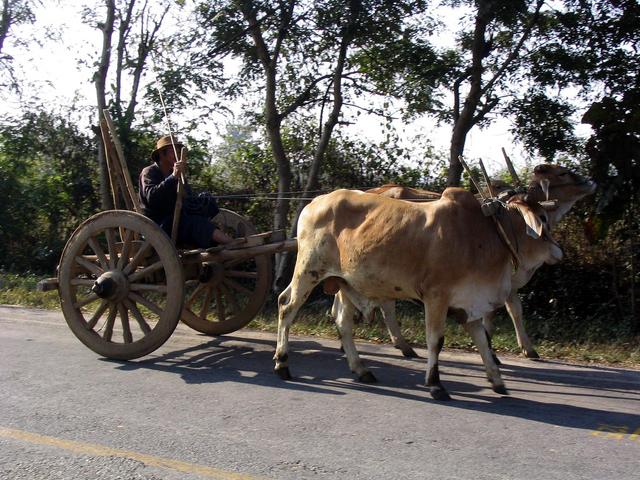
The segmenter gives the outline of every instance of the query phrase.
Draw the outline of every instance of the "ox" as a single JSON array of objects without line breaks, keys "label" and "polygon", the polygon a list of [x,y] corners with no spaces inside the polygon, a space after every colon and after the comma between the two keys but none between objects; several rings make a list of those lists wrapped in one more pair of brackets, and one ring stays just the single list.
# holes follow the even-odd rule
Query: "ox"
[{"label": "ox", "polygon": [[[543,164],[535,167],[526,193],[527,201],[534,202],[546,201],[552,198],[555,203],[545,214],[549,228],[553,228],[578,200],[594,192],[596,186],[595,183],[564,167],[557,165]],[[519,347],[524,355],[529,358],[539,358],[524,327],[521,301],[517,293],[530,279],[538,267],[525,271],[519,268],[512,280],[512,289],[505,303],[506,308],[513,322]],[[395,315],[395,302],[387,302],[381,306],[382,315],[394,346],[402,351],[403,355],[409,358],[418,357],[415,352],[403,337]],[[389,184],[366,191],[393,198],[416,201],[428,201],[439,197],[439,194],[429,191]],[[493,320],[497,310],[483,316],[483,323],[490,336],[493,332]],[[492,181],[493,190],[499,193],[514,190],[504,182]],[[343,295],[338,292],[332,307],[332,316],[335,317],[340,309]],[[524,194],[509,192],[509,201],[524,200]]]},{"label": "ox", "polygon": [[[350,368],[362,382],[375,381],[375,377],[362,365],[353,340],[353,316],[356,307],[366,316],[386,302],[402,299],[416,299],[424,303],[428,357],[426,383],[434,400],[445,400],[450,398],[439,377],[438,356],[444,342],[444,326],[448,309],[454,309],[478,348],[494,391],[501,394],[507,393],[498,368],[492,356],[484,329],[479,318],[504,304],[512,288],[512,256],[496,229],[492,219],[484,216],[479,203],[471,193],[459,188],[447,188],[437,202],[413,203],[361,192],[340,190],[318,197],[303,209],[298,222],[298,254],[291,283],[278,298],[279,311],[275,371],[283,379],[291,379],[288,364],[288,331],[298,311],[314,287],[324,280],[337,284],[344,300],[335,319]],[[515,201],[502,211],[502,221],[509,224],[513,242],[518,244],[521,265],[526,268],[561,259],[563,253],[546,230],[543,212],[537,204]]]}]

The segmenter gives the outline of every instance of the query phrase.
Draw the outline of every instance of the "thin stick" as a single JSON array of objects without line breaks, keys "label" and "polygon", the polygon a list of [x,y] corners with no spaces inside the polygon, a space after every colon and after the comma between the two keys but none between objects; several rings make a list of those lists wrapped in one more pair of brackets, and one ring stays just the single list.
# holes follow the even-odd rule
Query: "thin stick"
[{"label": "thin stick", "polygon": [[516,172],[512,162],[511,161],[504,148],[503,146],[502,148],[502,153],[513,181],[516,185],[518,187],[522,186],[522,184]]},{"label": "thin stick", "polygon": [[490,195],[492,197],[496,197],[496,194],[491,184],[491,182],[487,172],[483,163],[482,159],[479,159],[479,164]]},{"label": "thin stick", "polygon": [[[178,227],[180,219],[184,193],[184,176],[182,172],[178,180],[177,191],[176,204],[175,204],[173,220],[171,238],[175,246],[177,244],[178,236]],[[182,146],[180,158],[180,162],[183,162],[185,158],[185,153],[186,149]]]},{"label": "thin stick", "polygon": [[465,161],[463,157],[464,156],[459,155],[458,159],[466,171],[471,181],[475,187],[482,198],[483,200],[486,198],[483,193],[478,184],[475,180],[471,171]]}]

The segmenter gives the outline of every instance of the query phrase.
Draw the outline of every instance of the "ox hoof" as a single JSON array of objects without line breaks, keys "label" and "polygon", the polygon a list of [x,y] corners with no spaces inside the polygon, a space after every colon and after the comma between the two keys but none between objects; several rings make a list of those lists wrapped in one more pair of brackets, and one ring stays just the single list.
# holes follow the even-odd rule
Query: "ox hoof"
[{"label": "ox hoof", "polygon": [[372,384],[377,382],[377,381],[376,377],[370,372],[368,371],[358,377],[358,381],[364,383],[368,384]]},{"label": "ox hoof", "polygon": [[440,386],[432,386],[434,387],[430,387],[430,393],[433,399],[439,401],[447,401],[451,400],[451,398],[447,391],[442,387]]},{"label": "ox hoof", "polygon": [[275,373],[283,380],[291,380],[292,378],[288,367],[281,367],[275,369]]},{"label": "ox hoof", "polygon": [[540,357],[538,353],[535,350],[531,349],[533,350],[525,351],[524,350],[524,354],[526,358],[533,359],[540,359]]},{"label": "ox hoof", "polygon": [[502,365],[501,361],[500,360],[495,353],[492,353],[492,356],[494,361],[497,366]]},{"label": "ox hoof", "polygon": [[503,385],[497,385],[499,386],[494,386],[492,387],[493,391],[501,395],[509,395],[509,393],[505,386]]},{"label": "ox hoof", "polygon": [[413,348],[409,347],[407,348],[401,348],[402,355],[406,358],[419,358],[419,356],[415,351]]}]

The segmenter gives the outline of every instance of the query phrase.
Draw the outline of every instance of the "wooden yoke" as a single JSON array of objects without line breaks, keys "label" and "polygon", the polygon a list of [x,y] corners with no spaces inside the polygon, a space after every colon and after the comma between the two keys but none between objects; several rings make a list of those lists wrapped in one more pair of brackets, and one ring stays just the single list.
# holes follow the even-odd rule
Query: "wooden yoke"
[{"label": "wooden yoke", "polygon": [[[104,109],[100,124],[102,137],[108,169],[115,209],[127,209],[138,213],[142,213],[138,197],[134,189],[125,159],[121,145],[116,134],[113,122],[107,109]],[[124,201],[124,208],[120,208],[120,194]]]},{"label": "wooden yoke", "polygon": [[[491,216],[497,228],[499,235],[505,243],[511,254],[514,271],[518,269],[521,262],[517,250],[509,239],[502,225],[494,213],[489,216]],[[458,159],[464,168],[484,201],[486,200],[474,178],[471,171],[462,156],[459,156]],[[491,192],[490,182],[483,164],[481,160],[480,162],[481,168]]]}]

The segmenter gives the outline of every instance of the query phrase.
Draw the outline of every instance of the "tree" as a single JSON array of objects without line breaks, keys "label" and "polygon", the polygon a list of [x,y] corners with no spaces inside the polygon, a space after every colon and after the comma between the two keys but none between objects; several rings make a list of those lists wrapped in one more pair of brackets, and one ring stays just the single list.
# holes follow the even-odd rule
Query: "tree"
[{"label": "tree", "polygon": [[[134,156],[135,144],[132,140],[132,126],[136,116],[139,95],[143,75],[147,69],[150,57],[159,41],[159,33],[171,5],[170,1],[166,3],[156,12],[147,1],[138,7],[135,0],[118,1],[114,0],[105,0],[106,13],[104,21],[97,21],[95,11],[85,9],[84,16],[86,22],[93,23],[102,33],[102,47],[93,78],[96,88],[98,115],[98,123],[103,110],[109,107],[118,130],[119,139],[123,145],[124,154],[127,159]],[[109,193],[109,185],[103,147],[98,148],[98,162],[101,174],[101,201],[104,208],[109,208],[112,202]],[[108,72],[113,65],[114,71],[110,92],[107,88]],[[117,40],[115,44],[115,60],[113,56],[113,33],[117,31]],[[101,145],[100,131],[95,129],[98,145]],[[107,93],[112,95],[112,100],[107,102]],[[124,89],[130,85],[127,96]]]},{"label": "tree", "polygon": [[[9,87],[14,89],[18,88],[19,83],[15,75],[12,64],[13,56],[7,52],[5,43],[11,36],[11,31],[16,27],[22,24],[35,22],[34,7],[41,3],[37,0],[2,0],[2,5],[0,13],[0,75],[8,77],[1,80],[0,87]],[[18,44],[22,43],[20,39],[15,39],[13,42]]]},{"label": "tree", "polygon": [[[456,35],[455,48],[438,47],[426,40],[427,35],[400,38],[396,45],[381,46],[370,51],[362,59],[362,64],[374,72],[378,88],[406,101],[408,116],[426,114],[435,116],[439,121],[449,123],[452,128],[449,156],[448,185],[459,185],[463,168],[457,158],[463,154],[467,135],[472,128],[486,126],[497,115],[511,116],[522,127],[531,127],[531,122],[525,120],[525,114],[546,132],[554,137],[554,143],[537,143],[530,141],[527,145],[533,148],[545,146],[542,152],[549,159],[558,149],[567,147],[573,141],[572,126],[565,117],[573,111],[557,96],[541,87],[530,74],[532,55],[545,44],[548,32],[544,26],[555,18],[557,12],[543,8],[543,0],[472,0],[447,2],[454,9],[446,13],[462,15],[472,21],[462,21]],[[526,128],[519,128],[515,129],[526,134]],[[450,95],[450,103],[443,99]],[[419,22],[419,15],[413,22]]]},{"label": "tree", "polygon": [[3,180],[0,184],[0,242],[3,246],[0,255],[0,266],[18,271],[34,270],[52,272],[67,239],[80,222],[95,212],[98,206],[96,191],[97,173],[94,162],[95,151],[90,138],[65,118],[45,111],[25,112],[21,118],[6,119],[0,127],[0,174]]},{"label": "tree", "polygon": [[[278,174],[278,199],[275,206],[273,228],[286,230],[290,221],[290,202],[288,198],[292,180],[291,164],[282,137],[282,129],[300,119],[301,112],[314,112],[319,126],[317,139],[304,188],[308,192],[316,189],[321,169],[333,131],[343,119],[343,105],[354,96],[368,90],[366,73],[353,68],[353,59],[359,50],[396,38],[406,27],[403,20],[414,8],[423,7],[424,1],[389,2],[378,0],[329,0],[318,2],[287,0],[264,2],[256,0],[204,2],[199,7],[199,28],[189,40],[190,45],[200,44],[201,53],[191,57],[189,66],[220,72],[220,56],[227,56],[241,61],[240,71],[236,81],[228,82],[226,92],[229,98],[251,95],[260,97],[254,117],[266,130]],[[304,201],[298,205],[298,214],[304,205]],[[295,215],[291,233],[295,233]]]}]

